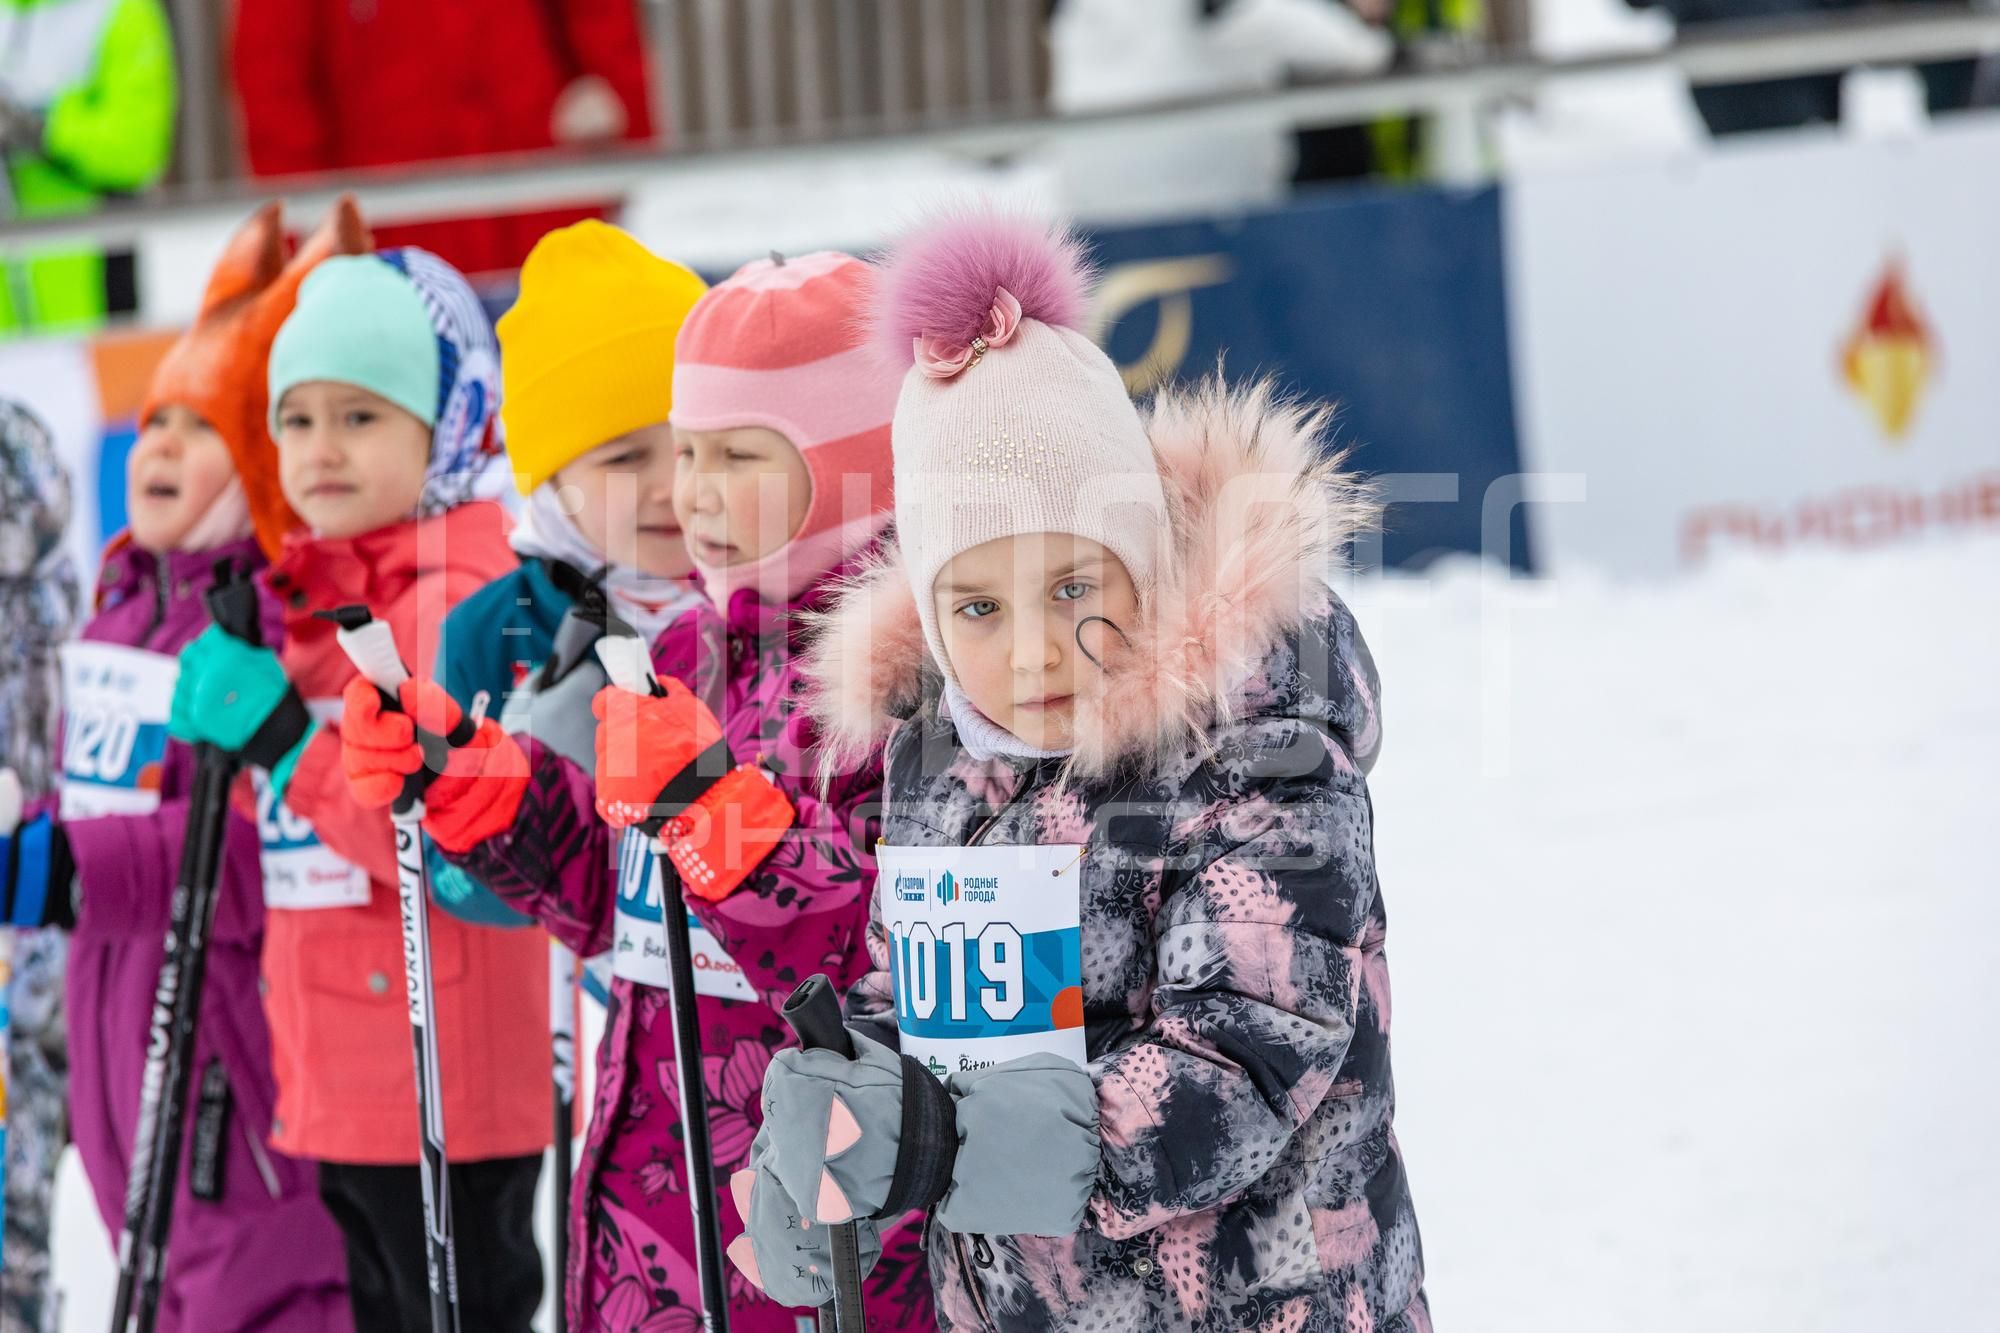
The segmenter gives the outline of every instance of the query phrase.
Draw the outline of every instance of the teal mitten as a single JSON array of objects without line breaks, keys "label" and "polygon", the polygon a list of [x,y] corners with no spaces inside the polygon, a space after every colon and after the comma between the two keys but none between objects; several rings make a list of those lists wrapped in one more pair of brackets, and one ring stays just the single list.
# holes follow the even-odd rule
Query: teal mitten
[{"label": "teal mitten", "polygon": [[169,719],[169,734],[190,743],[205,743],[267,769],[288,770],[312,729],[311,717],[273,650],[247,643],[212,625],[182,650]]}]

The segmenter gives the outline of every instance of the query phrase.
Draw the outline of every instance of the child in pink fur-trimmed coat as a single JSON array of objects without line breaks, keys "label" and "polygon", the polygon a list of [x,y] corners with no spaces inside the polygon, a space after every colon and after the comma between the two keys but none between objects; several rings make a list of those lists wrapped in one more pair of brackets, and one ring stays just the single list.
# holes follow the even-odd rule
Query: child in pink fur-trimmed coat
[{"label": "child in pink fur-trimmed coat", "polygon": [[[1429,1333],[1421,1246],[1393,1121],[1385,915],[1374,868],[1368,772],[1380,746],[1377,675],[1352,615],[1324,581],[1330,562],[1374,513],[1368,494],[1321,446],[1326,414],[1276,402],[1267,386],[1168,391],[1140,415],[1109,360],[1076,329],[1085,283],[1074,243],[1033,224],[974,215],[923,230],[892,255],[877,300],[876,325],[910,367],[893,422],[898,547],[883,554],[822,622],[809,670],[833,768],[884,754],[886,788],[869,971],[848,994],[856,1058],[780,1051],[764,1078],[765,1123],[735,1188],[749,1223],[730,1255],[780,1300],[814,1294],[828,1262],[824,1224],[858,1219],[865,1235],[886,1205],[925,1208],[940,1329],[1080,1333]],[[991,943],[992,920],[930,927],[983,886],[1014,921],[1073,913]],[[979,948],[954,958],[953,929],[978,935]]]}]

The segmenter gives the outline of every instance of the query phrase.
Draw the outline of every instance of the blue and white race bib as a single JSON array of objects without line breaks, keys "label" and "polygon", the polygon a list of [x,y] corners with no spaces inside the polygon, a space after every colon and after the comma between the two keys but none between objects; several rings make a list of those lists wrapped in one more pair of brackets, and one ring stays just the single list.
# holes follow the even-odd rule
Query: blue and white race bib
[{"label": "blue and white race bib", "polygon": [[[367,872],[340,857],[322,843],[312,826],[277,799],[262,768],[253,770],[265,901],[268,907],[290,910],[315,910],[366,905],[371,899],[371,882]],[[307,701],[314,719],[324,722],[338,720],[343,701],[336,699]]]},{"label": "blue and white race bib", "polygon": [[877,894],[888,939],[901,1048],[942,1077],[1045,1051],[1084,1065],[1087,1059],[1083,1021],[1080,914],[1081,846],[1002,845],[967,847],[902,847],[877,844]]},{"label": "blue and white race bib", "polygon": [[[663,990],[671,985],[662,916],[663,898],[652,841],[635,828],[627,828],[620,842],[614,943],[611,953],[613,974],[630,981]],[[687,914],[696,993],[726,999],[753,1000],[758,997],[739,966],[692,913]]]},{"label": "blue and white race bib", "polygon": [[178,658],[115,644],[77,641],[64,644],[60,650],[63,677],[64,725],[60,811],[62,819],[151,813],[159,807],[168,739],[167,723],[178,670]]}]

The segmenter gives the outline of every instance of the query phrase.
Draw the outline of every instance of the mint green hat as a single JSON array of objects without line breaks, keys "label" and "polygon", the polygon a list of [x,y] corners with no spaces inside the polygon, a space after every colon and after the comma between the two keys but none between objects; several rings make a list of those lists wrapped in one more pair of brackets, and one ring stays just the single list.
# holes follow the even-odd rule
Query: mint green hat
[{"label": "mint green hat", "polygon": [[425,302],[410,278],[377,255],[336,256],[320,263],[303,282],[295,308],[278,333],[269,360],[270,425],[274,438],[279,434],[279,406],[285,391],[303,382],[326,381],[350,384],[371,391],[408,411],[427,426],[435,427],[439,405],[440,355],[438,336]]}]

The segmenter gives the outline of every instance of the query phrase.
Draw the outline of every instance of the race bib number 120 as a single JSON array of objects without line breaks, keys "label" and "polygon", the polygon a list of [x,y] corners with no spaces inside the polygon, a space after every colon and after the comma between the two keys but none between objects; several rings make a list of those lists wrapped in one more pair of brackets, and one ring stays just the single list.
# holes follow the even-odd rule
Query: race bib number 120
[{"label": "race bib number 120", "polygon": [[1087,1062],[1083,1021],[1080,921],[1081,852],[1079,846],[878,847],[876,851],[881,915],[887,932],[901,1048],[943,1078],[1037,1052],[1058,1054],[1082,1066]]},{"label": "race bib number 120", "polygon": [[62,645],[64,724],[60,813],[66,819],[150,813],[158,808],[168,739],[167,725],[178,665],[176,658],[116,644],[78,641]]}]

